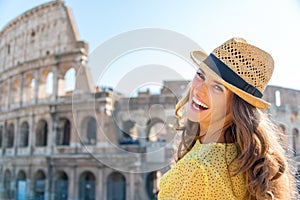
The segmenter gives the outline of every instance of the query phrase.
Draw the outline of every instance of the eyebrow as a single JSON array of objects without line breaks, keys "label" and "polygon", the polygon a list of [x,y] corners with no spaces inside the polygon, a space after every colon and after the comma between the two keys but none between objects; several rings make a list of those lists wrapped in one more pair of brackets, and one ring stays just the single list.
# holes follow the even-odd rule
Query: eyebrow
[{"label": "eyebrow", "polygon": [[[225,88],[226,88],[223,84],[218,81],[214,80],[213,82],[224,87]],[[198,68],[201,72],[202,73],[204,74],[207,79],[207,76],[205,72],[200,68]]]},{"label": "eyebrow", "polygon": [[200,68],[197,69],[201,71],[201,74],[202,72],[205,76],[207,74]]}]

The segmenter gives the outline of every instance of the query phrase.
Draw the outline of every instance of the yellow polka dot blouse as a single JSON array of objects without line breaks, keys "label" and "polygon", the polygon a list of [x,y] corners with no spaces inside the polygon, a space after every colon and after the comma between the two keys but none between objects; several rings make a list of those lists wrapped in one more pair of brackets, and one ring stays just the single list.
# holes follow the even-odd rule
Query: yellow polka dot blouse
[{"label": "yellow polka dot blouse", "polygon": [[[228,144],[216,143],[202,144],[197,141],[191,151],[187,154],[170,170],[161,178],[160,185],[160,191],[158,195],[158,200],[234,200],[245,200],[250,199],[246,186],[245,177],[241,174],[229,176],[232,171],[239,163],[232,162],[237,154],[237,150],[235,144]],[[228,172],[227,165],[229,165],[229,170]]]}]

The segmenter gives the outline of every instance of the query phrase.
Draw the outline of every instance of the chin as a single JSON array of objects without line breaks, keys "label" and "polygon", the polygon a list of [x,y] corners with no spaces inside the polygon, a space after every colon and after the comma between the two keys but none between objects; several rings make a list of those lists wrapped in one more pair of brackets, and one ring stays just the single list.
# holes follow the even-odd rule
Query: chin
[{"label": "chin", "polygon": [[192,112],[193,111],[188,111],[187,115],[187,119],[193,122],[195,122],[199,123],[200,119],[200,115]]}]

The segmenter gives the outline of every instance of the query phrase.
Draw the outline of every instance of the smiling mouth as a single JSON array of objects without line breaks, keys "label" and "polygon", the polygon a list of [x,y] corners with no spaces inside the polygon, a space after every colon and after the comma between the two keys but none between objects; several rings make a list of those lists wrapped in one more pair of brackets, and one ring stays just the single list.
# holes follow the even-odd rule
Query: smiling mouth
[{"label": "smiling mouth", "polygon": [[194,97],[192,99],[193,103],[192,101],[192,106],[195,110],[200,111],[209,109],[208,108],[208,106]]}]

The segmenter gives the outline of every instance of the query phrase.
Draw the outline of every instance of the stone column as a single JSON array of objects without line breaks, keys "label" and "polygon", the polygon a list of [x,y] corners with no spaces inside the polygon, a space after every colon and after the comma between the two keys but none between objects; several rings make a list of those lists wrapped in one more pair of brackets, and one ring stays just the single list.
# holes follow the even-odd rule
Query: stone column
[{"label": "stone column", "polygon": [[52,85],[53,89],[53,92],[51,98],[51,100],[56,100],[58,96],[58,76],[59,78],[58,73],[59,73],[58,66],[57,66],[53,68],[53,87]]},{"label": "stone column", "polygon": [[135,189],[134,191],[135,187],[134,189],[135,183],[135,173],[131,172],[129,172],[128,175],[129,175],[129,179],[128,182],[129,180],[129,185],[127,191],[130,191],[126,193],[130,193],[126,196],[128,196],[128,199],[134,199]]},{"label": "stone column", "polygon": [[28,174],[27,182],[28,180],[27,185],[28,199],[34,199],[34,186],[35,182],[33,172],[32,166],[30,163],[29,167]]},{"label": "stone column", "polygon": [[56,145],[56,140],[57,130],[56,130],[58,125],[57,122],[56,107],[55,105],[50,107],[51,120],[49,126],[49,131],[47,141],[49,141],[47,147],[47,148],[51,148],[47,151],[52,153],[50,154],[52,154]]},{"label": "stone column", "polygon": [[7,121],[4,122],[3,131],[3,149],[4,149],[3,153],[5,156],[5,150],[7,147],[8,138],[7,137]]},{"label": "stone column", "polygon": [[69,181],[70,179],[69,184],[68,199],[71,200],[75,200],[79,199],[79,192],[78,190],[79,186],[78,188],[79,181],[77,175],[77,166],[73,166],[71,171]]},{"label": "stone column", "polygon": [[52,194],[52,190],[53,176],[53,172],[52,161],[51,157],[47,157],[46,159],[47,167],[46,175],[47,179],[46,177],[45,194],[45,200],[51,200]]},{"label": "stone column", "polygon": [[103,181],[103,169],[102,167],[98,167],[97,179],[95,180],[98,180],[96,186],[96,199],[99,200],[105,199],[103,195],[103,183],[102,185]]},{"label": "stone column", "polygon": [[40,82],[39,75],[39,70],[36,70],[34,74],[35,79],[35,83],[34,86],[35,84],[34,93],[34,103],[36,104],[38,103],[39,91],[39,80]]},{"label": "stone column", "polygon": [[33,154],[33,150],[35,145],[35,123],[34,116],[32,113],[29,117],[29,122],[28,120],[29,126],[29,136],[28,141],[29,139],[28,144],[29,148],[31,149],[30,154]]},{"label": "stone column", "polygon": [[17,153],[17,149],[19,146],[21,137],[20,139],[20,120],[19,116],[16,120],[15,126],[14,141],[14,146],[15,156]]},{"label": "stone column", "polygon": [[74,195],[75,195],[74,192],[75,194],[74,187],[75,178],[74,175],[74,167],[70,167],[66,172],[68,177],[68,199],[71,200],[75,200]]},{"label": "stone column", "polygon": [[19,103],[20,107],[22,107],[23,103],[23,99],[24,89],[24,75],[22,72],[21,76],[20,87],[20,105]]},{"label": "stone column", "polygon": [[7,106],[9,110],[11,105],[12,99],[12,88],[13,90],[12,85],[12,80],[11,76],[8,80],[8,99]]},{"label": "stone column", "polygon": [[15,197],[16,195],[17,186],[16,185],[16,167],[14,164],[12,167],[11,185],[11,191],[12,189],[11,193],[12,191],[12,197]]}]

